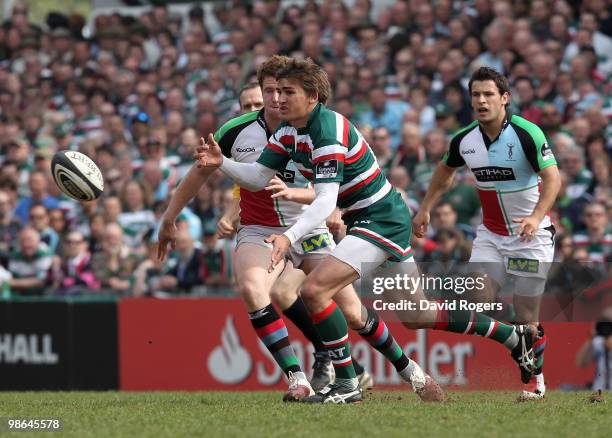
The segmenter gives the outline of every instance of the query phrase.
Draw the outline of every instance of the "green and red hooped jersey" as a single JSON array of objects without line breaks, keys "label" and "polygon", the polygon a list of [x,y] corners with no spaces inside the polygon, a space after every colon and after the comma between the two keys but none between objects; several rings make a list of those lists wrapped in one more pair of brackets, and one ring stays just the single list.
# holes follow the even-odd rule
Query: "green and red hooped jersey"
[{"label": "green and red hooped jersey", "polygon": [[[264,149],[271,134],[268,129],[263,116],[263,109],[237,117],[228,121],[216,132],[214,136],[221,149],[224,156],[233,159],[238,162],[255,162]],[[294,224],[308,206],[280,199],[271,199],[271,192],[264,190],[254,192],[241,188],[240,193],[240,225],[256,225],[286,227]],[[309,182],[300,173],[292,162],[288,162],[286,166],[278,170],[277,175],[290,187],[303,188],[308,186]]]},{"label": "green and red hooped jersey", "polygon": [[[544,134],[538,126],[517,115],[508,115],[498,137],[491,142],[480,128],[479,123],[475,121],[457,133],[451,140],[449,149],[442,161],[450,167],[468,166],[474,174],[483,212],[483,224],[491,231],[500,235],[514,235],[519,224],[513,223],[511,219],[531,215],[539,199],[540,193],[540,180],[538,173],[545,168],[557,164],[554,156],[546,141]],[[545,228],[551,225],[550,219],[547,215],[538,227]]]},{"label": "green and red hooped jersey", "polygon": [[271,138],[258,160],[260,164],[275,170],[283,169],[292,159],[298,170],[308,179],[314,183],[336,182],[340,183],[337,205],[349,214],[368,207],[381,199],[391,191],[392,187],[382,172],[372,151],[360,132],[343,116],[331,110],[320,103],[311,111],[306,127],[297,129],[284,121]]}]

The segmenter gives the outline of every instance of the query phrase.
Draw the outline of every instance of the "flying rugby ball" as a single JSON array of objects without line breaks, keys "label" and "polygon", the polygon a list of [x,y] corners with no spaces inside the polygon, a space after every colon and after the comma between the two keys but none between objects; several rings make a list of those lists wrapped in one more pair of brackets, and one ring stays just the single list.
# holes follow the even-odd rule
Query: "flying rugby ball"
[{"label": "flying rugby ball", "polygon": [[52,174],[55,182],[62,192],[74,199],[80,201],[91,201],[99,197],[104,189],[104,183],[101,171],[95,163],[87,156],[77,151],[64,150],[56,152],[52,159],[51,166]]}]

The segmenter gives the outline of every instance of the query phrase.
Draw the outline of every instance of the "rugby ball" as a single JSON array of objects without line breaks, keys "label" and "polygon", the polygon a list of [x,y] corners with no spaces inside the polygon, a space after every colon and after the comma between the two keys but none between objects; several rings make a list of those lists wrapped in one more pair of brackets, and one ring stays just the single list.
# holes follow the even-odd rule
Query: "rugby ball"
[{"label": "rugby ball", "polygon": [[101,171],[95,163],[87,156],[77,151],[63,150],[54,154],[51,164],[51,169],[54,180],[57,185],[63,193],[72,198],[79,201],[91,201],[99,197],[104,189],[104,183]]}]

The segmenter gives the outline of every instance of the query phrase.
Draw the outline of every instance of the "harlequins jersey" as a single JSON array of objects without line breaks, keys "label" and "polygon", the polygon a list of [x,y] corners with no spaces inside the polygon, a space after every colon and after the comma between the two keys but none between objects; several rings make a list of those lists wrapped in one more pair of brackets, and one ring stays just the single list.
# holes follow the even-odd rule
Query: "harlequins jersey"
[{"label": "harlequins jersey", "polygon": [[345,117],[327,108],[319,103],[313,110],[305,127],[297,129],[283,121],[268,143],[258,162],[272,169],[283,169],[290,160],[294,161],[299,171],[307,178],[315,183],[339,182],[338,206],[348,213],[369,207],[390,192],[392,188],[380,168],[373,153],[361,134]]},{"label": "harlequins jersey", "polygon": [[[262,152],[271,134],[267,129],[262,110],[253,112],[234,118],[227,122],[216,132],[214,136],[225,157],[232,158],[238,162],[255,162]],[[271,199],[271,192],[264,190],[253,192],[241,187],[240,194],[240,225],[289,226],[294,224],[307,206],[305,205],[280,199]],[[289,187],[300,188],[307,187],[309,183],[297,170],[293,162],[289,162],[279,170],[277,174]]]},{"label": "harlequins jersey", "polygon": [[[540,181],[538,173],[545,168],[557,164],[543,133],[536,125],[519,116],[509,114],[498,137],[491,142],[475,121],[456,134],[451,141],[449,150],[443,159],[444,164],[453,167],[468,166],[474,174],[483,212],[483,224],[491,231],[500,235],[513,235],[520,224],[512,223],[513,218],[528,216],[532,214],[540,195]],[[540,223],[539,228],[545,228],[551,225],[550,219],[547,215]]]}]

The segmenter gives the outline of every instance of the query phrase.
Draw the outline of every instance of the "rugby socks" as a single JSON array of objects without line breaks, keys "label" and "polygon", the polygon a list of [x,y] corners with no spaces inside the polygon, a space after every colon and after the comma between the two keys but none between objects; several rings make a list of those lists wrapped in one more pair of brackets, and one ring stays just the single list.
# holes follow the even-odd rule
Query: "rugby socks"
[{"label": "rugby socks", "polygon": [[312,344],[316,352],[320,352],[327,351],[321,340],[319,334],[314,326],[309,314],[301,298],[298,296],[293,304],[283,311],[283,313],[304,335]]},{"label": "rugby socks", "polygon": [[377,313],[373,309],[367,308],[367,319],[364,328],[357,331],[370,345],[385,356],[393,365],[398,372],[400,372],[408,367],[410,361],[396,341],[390,332],[384,321],[380,319]]},{"label": "rugby socks", "polygon": [[[304,335],[312,344],[316,353],[323,353],[328,354],[327,350],[321,341],[319,334],[314,326],[306,307],[305,306],[302,299],[298,296],[295,302],[282,312]],[[363,374],[364,370],[363,366],[354,358],[352,358],[353,367],[357,375]]]},{"label": "rugby socks", "polygon": [[466,334],[478,335],[492,339],[504,345],[511,350],[518,344],[519,340],[518,336],[513,325],[505,324],[482,313],[466,310],[453,310],[439,309],[438,312],[434,329]]},{"label": "rugby socks", "polygon": [[542,370],[544,361],[544,352],[547,342],[547,338],[544,332],[544,329],[540,323],[537,328],[539,337],[533,346],[535,359],[536,363],[536,369],[534,373],[536,376],[542,374]]},{"label": "rugby socks", "polygon": [[336,376],[336,384],[340,385],[349,389],[355,388],[358,384],[350,353],[350,344],[348,340],[348,325],[342,313],[333,300],[325,309],[311,316],[313,322],[321,338],[323,344],[330,353]]},{"label": "rugby socks", "polygon": [[267,306],[254,312],[249,313],[250,321],[258,336],[270,352],[279,366],[287,377],[290,372],[296,373],[301,371],[297,358],[289,340],[286,326],[271,303]]}]

